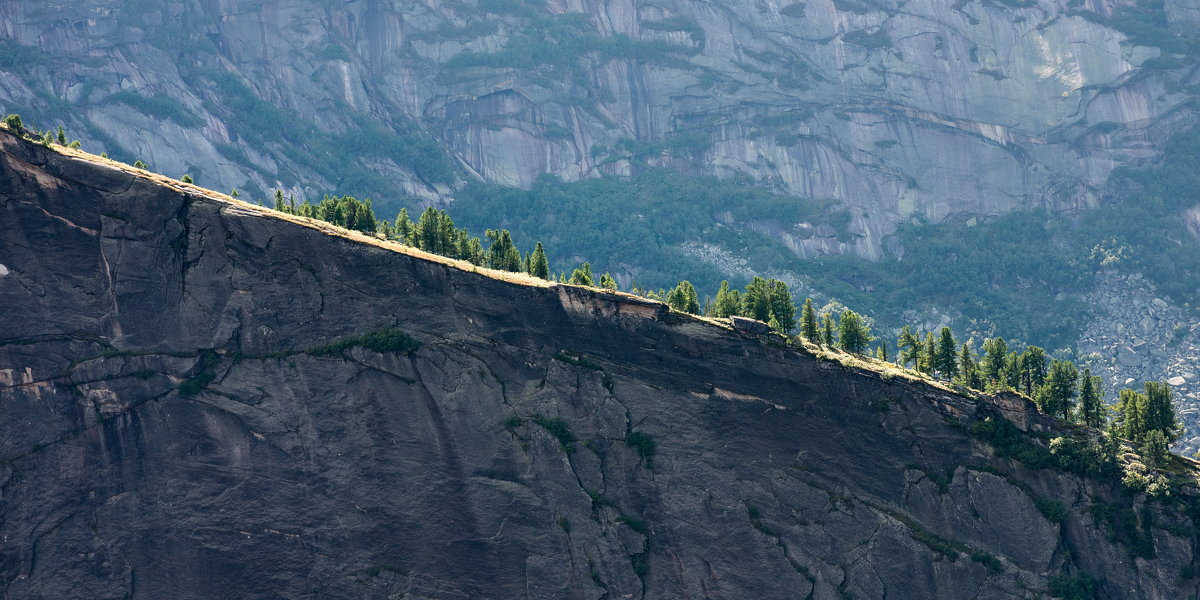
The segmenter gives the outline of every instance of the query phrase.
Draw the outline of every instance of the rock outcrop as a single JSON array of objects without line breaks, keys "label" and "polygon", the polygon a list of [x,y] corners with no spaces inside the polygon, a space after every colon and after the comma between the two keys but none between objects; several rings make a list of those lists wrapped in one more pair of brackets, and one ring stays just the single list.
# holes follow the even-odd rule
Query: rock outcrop
[{"label": "rock outcrop", "polygon": [[[1197,594],[1194,525],[1170,505],[1134,500],[1103,484],[1005,459],[967,433],[974,422],[1011,413],[1031,432],[1051,426],[1017,400],[968,397],[898,373],[870,370],[666,310],[663,305],[614,293],[504,277],[222,198],[205,190],[24,142],[0,131],[0,496],[0,588],[6,598],[969,598],[1031,598],[1094,578],[1100,598],[1167,599]],[[1130,534],[1143,544],[1134,559]]]}]

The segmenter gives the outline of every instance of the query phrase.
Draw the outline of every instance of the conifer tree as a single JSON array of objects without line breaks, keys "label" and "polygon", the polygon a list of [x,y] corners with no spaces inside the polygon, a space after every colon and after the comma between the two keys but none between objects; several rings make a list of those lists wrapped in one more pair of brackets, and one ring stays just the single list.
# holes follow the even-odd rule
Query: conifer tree
[{"label": "conifer tree", "polygon": [[987,386],[1002,382],[1008,351],[1007,345],[1004,339],[999,337],[989,339],[984,341],[984,355],[981,362],[982,374]]},{"label": "conifer tree", "polygon": [[440,243],[439,233],[441,226],[441,220],[438,211],[432,207],[428,207],[422,213],[418,220],[414,237],[414,246],[431,253],[442,254],[445,250]]},{"label": "conifer tree", "polygon": [[714,302],[713,311],[715,317],[722,318],[726,318],[732,316],[742,314],[742,305],[740,295],[737,289],[730,290],[728,281],[722,281]]},{"label": "conifer tree", "polygon": [[489,230],[484,233],[492,242],[487,252],[487,263],[491,268],[513,272],[521,272],[521,259],[520,254],[511,239],[510,231],[504,230]]},{"label": "conifer tree", "polygon": [[1020,358],[1020,385],[1022,390],[1027,395],[1033,396],[1035,392],[1042,384],[1047,376],[1046,355],[1042,348],[1035,346],[1029,346]]},{"label": "conifer tree", "polygon": [[959,369],[956,354],[956,342],[949,327],[943,326],[940,331],[932,363],[933,370],[937,372],[943,379],[952,380],[957,376]]},{"label": "conifer tree", "polygon": [[237,188],[235,187],[231,189],[230,196],[231,197],[235,199],[239,198],[240,194]]},{"label": "conifer tree", "polygon": [[600,287],[612,290],[618,290],[618,285],[614,278],[607,272],[606,272],[601,275],[599,282]]},{"label": "conifer tree", "polygon": [[548,260],[545,253],[544,248],[541,242],[537,242],[535,248],[529,261],[529,274],[535,277],[546,279],[550,278],[549,271]]},{"label": "conifer tree", "polygon": [[1168,443],[1173,442],[1178,439],[1182,432],[1182,427],[1179,421],[1174,408],[1170,386],[1162,382],[1144,382],[1146,400],[1145,425],[1147,432],[1158,431],[1162,433]]},{"label": "conifer tree", "polygon": [[794,330],[796,325],[795,315],[796,309],[792,296],[785,282],[774,279],[768,281],[770,312],[776,323],[775,329],[781,333],[787,334]]},{"label": "conifer tree", "polygon": [[1170,456],[1169,447],[1170,441],[1162,431],[1156,429],[1152,429],[1145,434],[1140,454],[1149,465],[1158,468],[1163,468],[1168,465]]},{"label": "conifer tree", "polygon": [[1005,366],[1002,375],[1002,384],[1007,387],[1013,390],[1021,390],[1022,366],[1021,355],[1015,351],[1010,351],[1005,361]]},{"label": "conifer tree", "polygon": [[771,298],[770,287],[767,281],[756,275],[746,287],[746,292],[742,302],[745,316],[765,322],[769,321],[771,314]]},{"label": "conifer tree", "polygon": [[194,181],[190,174],[184,174],[181,178],[181,182],[184,183],[190,184],[194,183]]},{"label": "conifer tree", "polygon": [[467,249],[465,259],[477,266],[482,266],[486,260],[486,253],[479,238],[475,237],[470,237],[467,241]]},{"label": "conifer tree", "polygon": [[921,343],[918,337],[914,335],[911,329],[908,325],[904,325],[898,338],[899,357],[900,365],[906,367],[911,366],[916,367],[921,351]]},{"label": "conifer tree", "polygon": [[691,283],[685,280],[681,282],[672,290],[667,294],[666,299],[667,304],[672,308],[678,311],[694,314],[699,314],[700,307],[697,293]]},{"label": "conifer tree", "polygon": [[1146,432],[1146,396],[1131,389],[1121,389],[1118,395],[1118,401],[1115,408],[1113,427],[1118,436],[1140,444],[1143,440]]},{"label": "conifer tree", "polygon": [[1102,400],[1101,384],[1102,378],[1092,375],[1090,369],[1084,368],[1079,395],[1079,404],[1080,422],[1089,427],[1099,427],[1103,424],[1105,419],[1104,406]]},{"label": "conifer tree", "polygon": [[584,262],[581,266],[577,268],[572,272],[569,283],[575,285],[594,286],[594,282],[590,264],[589,262]]},{"label": "conifer tree", "polygon": [[57,129],[57,143],[64,146],[68,144],[67,143],[64,127],[60,124]]},{"label": "conifer tree", "polygon": [[814,307],[810,297],[805,300],[802,310],[801,317],[801,334],[807,340],[814,343],[820,342]]},{"label": "conifer tree", "polygon": [[824,313],[821,317],[823,332],[821,342],[826,346],[831,347],[835,344],[833,316],[828,313]]},{"label": "conifer tree", "polygon": [[285,204],[284,203],[284,198],[282,190],[277,189],[274,198],[274,202],[273,209],[280,212],[288,212]]},{"label": "conifer tree", "polygon": [[134,164],[134,167],[138,169],[145,170],[148,168],[146,164],[140,160],[136,160]]},{"label": "conifer tree", "polygon": [[936,368],[937,344],[933,331],[926,332],[926,333],[917,362],[917,370],[923,373],[932,374]]},{"label": "conifer tree", "polygon": [[964,342],[961,347],[958,357],[958,371],[957,382],[969,388],[982,390],[984,386],[980,370],[968,343]]},{"label": "conifer tree", "polygon": [[413,226],[406,208],[401,208],[396,217],[395,222],[395,234],[397,241],[407,245],[414,245],[412,240]]},{"label": "conifer tree", "polygon": [[1035,399],[1041,409],[1048,414],[1061,416],[1064,421],[1069,421],[1071,412],[1075,402],[1079,374],[1075,365],[1071,361],[1052,360],[1049,371],[1042,385],[1038,387]]},{"label": "conifer tree", "polygon": [[842,313],[839,323],[839,345],[845,351],[856,354],[862,354],[872,340],[869,329],[859,314],[847,309]]}]

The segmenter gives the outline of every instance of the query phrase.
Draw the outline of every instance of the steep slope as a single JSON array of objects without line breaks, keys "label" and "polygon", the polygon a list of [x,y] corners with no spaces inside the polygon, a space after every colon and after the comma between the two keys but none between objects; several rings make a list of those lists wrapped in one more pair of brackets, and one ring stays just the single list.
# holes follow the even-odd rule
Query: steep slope
[{"label": "steep slope", "polygon": [[1197,594],[1195,528],[1175,505],[1142,502],[1097,482],[1024,466],[964,433],[975,422],[1006,417],[1034,432],[1049,424],[1018,399],[968,398],[928,383],[812,356],[811,351],[669,312],[658,303],[576,287],[507,280],[367,238],[333,231],[99,160],[62,154],[0,133],[0,442],[0,581],[7,598],[469,598],[1034,598],[1096,580],[1101,598],[1181,598]]}]

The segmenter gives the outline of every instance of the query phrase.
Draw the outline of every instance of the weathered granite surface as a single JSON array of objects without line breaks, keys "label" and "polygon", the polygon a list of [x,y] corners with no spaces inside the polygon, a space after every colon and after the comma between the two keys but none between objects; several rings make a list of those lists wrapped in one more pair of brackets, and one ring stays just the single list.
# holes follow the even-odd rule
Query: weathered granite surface
[{"label": "weathered granite surface", "polygon": [[[850,367],[725,327],[669,313],[662,305],[570,286],[537,287],[502,280],[272,216],[267,212],[41,148],[0,132],[0,592],[6,598],[815,598],[1041,598],[1053,576],[1088,573],[1098,581],[1101,598],[1176,599],[1197,594],[1193,524],[1156,503],[1138,510],[1157,557],[1134,560],[1090,508],[1119,498],[1109,487],[999,458],[963,430],[977,419],[1021,410],[1019,402],[968,399],[920,382]],[[399,327],[421,343],[411,355],[354,347],[325,356],[303,352],[349,335]],[[1052,500],[1066,509],[1061,522],[1050,521],[1038,506]],[[1026,413],[1022,427],[1045,428],[1044,418]],[[626,442],[652,439],[652,455]]]}]

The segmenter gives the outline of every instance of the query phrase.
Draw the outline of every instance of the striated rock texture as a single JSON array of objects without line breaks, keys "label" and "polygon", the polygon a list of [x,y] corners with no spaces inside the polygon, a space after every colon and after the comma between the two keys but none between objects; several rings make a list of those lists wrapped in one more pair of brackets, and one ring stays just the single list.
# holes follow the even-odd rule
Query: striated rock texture
[{"label": "striated rock texture", "polygon": [[[999,458],[963,430],[978,419],[1006,415],[1032,431],[1047,427],[1020,399],[972,400],[932,386],[816,358],[801,349],[668,312],[662,304],[582,288],[506,281],[217,198],[208,192],[40,148],[0,132],[0,511],[0,588],[5,598],[886,598],[1042,598],[1057,578],[1095,577],[1100,598],[1175,599],[1196,595],[1196,540],[1192,523],[1167,505],[1130,503],[1127,524],[1150,545],[1139,557],[1099,516],[1128,498],[1103,485]],[[375,351],[340,339],[398,327],[420,342],[415,351]]]},{"label": "striated rock texture", "polygon": [[[443,202],[464,178],[527,186],[545,173],[572,180],[604,174],[632,174],[643,164],[749,180],[807,198],[837,200],[851,211],[853,236],[844,241],[799,229],[769,233],[802,257],[844,252],[879,259],[896,224],[917,216],[935,222],[1031,207],[1072,208],[1096,202],[1098,188],[1113,168],[1153,159],[1163,138],[1194,121],[1195,80],[1173,36],[1195,31],[1196,3],[1172,0],[1128,23],[1133,0],[916,0],[726,1],[680,0],[524,0],[432,1],[90,0],[71,2],[0,0],[0,108],[53,122],[64,120],[90,147],[146,160],[152,168],[176,177],[191,171],[209,185],[268,191],[284,185],[310,195],[336,188],[388,201],[404,194],[426,203]],[[1114,25],[1121,20],[1142,36],[1133,40]]]}]

